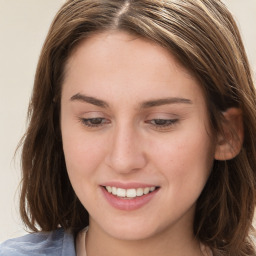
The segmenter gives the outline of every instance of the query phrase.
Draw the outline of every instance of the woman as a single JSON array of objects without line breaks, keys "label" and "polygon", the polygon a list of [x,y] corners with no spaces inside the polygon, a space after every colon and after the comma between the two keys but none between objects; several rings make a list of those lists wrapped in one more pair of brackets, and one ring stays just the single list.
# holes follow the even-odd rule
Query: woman
[{"label": "woman", "polygon": [[66,1],[58,13],[51,27],[42,50],[37,70],[32,98],[29,110],[30,123],[23,142],[22,161],[23,179],[20,203],[21,215],[25,224],[36,233],[2,243],[0,255],[159,255],[256,255],[250,237],[255,204],[256,128],[255,92],[245,51],[235,22],[222,2],[214,0],[125,1],[115,0],[98,1],[92,0]]}]

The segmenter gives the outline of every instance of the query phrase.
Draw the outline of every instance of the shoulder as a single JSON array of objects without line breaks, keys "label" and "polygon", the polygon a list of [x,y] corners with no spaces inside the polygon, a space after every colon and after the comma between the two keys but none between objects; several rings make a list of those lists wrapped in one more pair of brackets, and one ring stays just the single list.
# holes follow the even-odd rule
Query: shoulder
[{"label": "shoulder", "polygon": [[56,256],[75,256],[75,252],[74,239],[73,235],[69,232],[61,228],[51,232],[41,232],[29,234],[18,238],[8,240],[0,244],[0,256],[27,256],[31,255],[36,256],[43,256],[47,255]]}]

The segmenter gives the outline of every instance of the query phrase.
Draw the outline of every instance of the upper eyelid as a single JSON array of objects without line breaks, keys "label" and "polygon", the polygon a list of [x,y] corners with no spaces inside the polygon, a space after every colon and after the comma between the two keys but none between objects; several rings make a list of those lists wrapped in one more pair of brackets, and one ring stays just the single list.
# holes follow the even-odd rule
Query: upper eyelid
[{"label": "upper eyelid", "polygon": [[[163,113],[157,114],[153,113],[155,114],[150,114],[143,117],[144,121],[147,120],[175,120],[180,118],[178,115],[174,114],[169,114]],[[108,120],[112,120],[112,118],[108,115],[104,114],[101,112],[96,112],[92,111],[90,112],[84,113],[80,115],[77,116],[78,118],[83,119],[94,119],[99,118]]]},{"label": "upper eyelid", "polygon": [[146,119],[164,119],[168,120],[172,119],[176,119],[180,116],[179,115],[171,113],[161,113],[157,112],[155,113],[151,113],[146,115]]},{"label": "upper eyelid", "polygon": [[86,119],[99,118],[104,118],[109,119],[109,116],[106,114],[102,112],[98,111],[89,111],[87,112],[83,112],[78,116],[82,116],[80,117]]}]

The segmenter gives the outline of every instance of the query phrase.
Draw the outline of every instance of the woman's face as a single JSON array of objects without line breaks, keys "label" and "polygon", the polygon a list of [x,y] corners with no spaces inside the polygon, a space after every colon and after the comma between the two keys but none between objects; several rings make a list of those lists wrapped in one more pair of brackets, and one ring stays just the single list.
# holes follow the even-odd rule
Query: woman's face
[{"label": "woman's face", "polygon": [[90,227],[118,239],[142,239],[174,231],[176,236],[192,233],[195,204],[207,180],[213,163],[215,147],[208,122],[208,115],[205,100],[197,80],[186,70],[163,48],[151,42],[135,37],[123,32],[109,32],[95,35],[81,43],[69,59],[66,69],[66,75],[63,86],[61,105],[61,126],[65,159],[70,180],[78,197],[90,214]]}]

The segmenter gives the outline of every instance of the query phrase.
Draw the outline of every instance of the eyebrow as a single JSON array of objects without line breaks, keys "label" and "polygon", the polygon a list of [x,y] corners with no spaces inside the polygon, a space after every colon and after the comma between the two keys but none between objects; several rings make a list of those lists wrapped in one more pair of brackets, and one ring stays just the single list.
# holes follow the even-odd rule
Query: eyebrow
[{"label": "eyebrow", "polygon": [[109,106],[105,101],[92,97],[88,96],[78,93],[74,95],[73,95],[70,100],[73,101],[78,101],[87,103],[97,106],[104,108],[108,108]]},{"label": "eyebrow", "polygon": [[[142,109],[154,107],[171,104],[192,104],[192,101],[189,99],[177,97],[169,97],[171,98],[167,98],[155,99],[143,102],[140,104],[140,108],[144,108]],[[71,101],[78,101],[87,103],[100,107],[105,108],[109,108],[109,104],[106,102],[102,100],[98,99],[94,97],[87,96],[79,93],[77,93],[70,98]]]},{"label": "eyebrow", "polygon": [[170,98],[165,98],[153,100],[148,101],[144,102],[141,104],[141,108],[147,108],[159,106],[163,105],[172,104],[192,104],[192,101],[189,99],[176,97],[172,97]]}]

